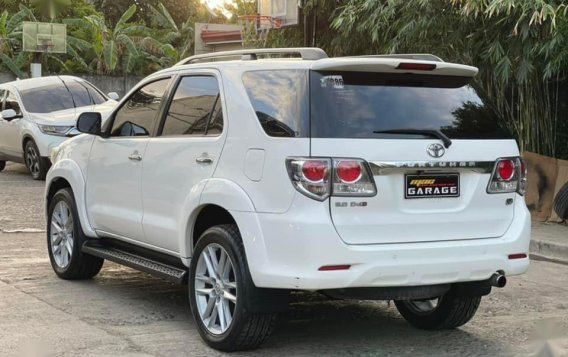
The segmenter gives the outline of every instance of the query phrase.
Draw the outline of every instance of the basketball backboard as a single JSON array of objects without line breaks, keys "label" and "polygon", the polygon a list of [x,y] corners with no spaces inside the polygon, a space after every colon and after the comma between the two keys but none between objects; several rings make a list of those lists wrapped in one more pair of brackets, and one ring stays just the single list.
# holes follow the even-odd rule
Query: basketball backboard
[{"label": "basketball backboard", "polygon": [[262,16],[270,16],[275,18],[281,20],[281,25],[282,27],[298,25],[299,11],[299,0],[258,0],[258,13]]},{"label": "basketball backboard", "polygon": [[28,52],[55,53],[67,53],[67,33],[66,24],[33,22],[23,22],[23,51]]}]

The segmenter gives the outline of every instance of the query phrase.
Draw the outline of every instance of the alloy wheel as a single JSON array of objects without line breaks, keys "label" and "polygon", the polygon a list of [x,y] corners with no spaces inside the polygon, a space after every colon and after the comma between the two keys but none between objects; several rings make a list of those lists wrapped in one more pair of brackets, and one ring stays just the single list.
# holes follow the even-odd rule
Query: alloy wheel
[{"label": "alloy wheel", "polygon": [[40,171],[40,165],[39,156],[36,151],[34,147],[31,145],[27,147],[26,154],[26,163],[28,168],[34,176],[35,175],[39,175]]},{"label": "alloy wheel", "polygon": [[226,250],[218,244],[212,243],[204,248],[199,256],[196,268],[194,285],[195,291],[196,303],[202,323],[210,333],[217,335],[221,334],[227,331],[231,325],[234,317],[237,300],[237,285],[235,269],[232,261]]},{"label": "alloy wheel", "polygon": [[51,221],[50,240],[51,238],[51,249],[55,262],[59,268],[64,269],[69,265],[73,253],[74,239],[74,235],[73,218],[71,210],[67,204],[63,201],[59,201],[52,212]]}]

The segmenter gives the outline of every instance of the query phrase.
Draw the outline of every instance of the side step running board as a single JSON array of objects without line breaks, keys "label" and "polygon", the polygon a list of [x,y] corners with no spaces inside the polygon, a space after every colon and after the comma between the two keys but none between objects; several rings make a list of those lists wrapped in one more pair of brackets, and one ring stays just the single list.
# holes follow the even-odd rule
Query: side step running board
[{"label": "side step running board", "polygon": [[127,266],[140,271],[145,272],[175,283],[182,284],[187,281],[187,269],[185,269],[160,262],[110,246],[102,245],[95,241],[88,241],[83,244],[82,249],[84,253],[102,258],[123,265]]}]

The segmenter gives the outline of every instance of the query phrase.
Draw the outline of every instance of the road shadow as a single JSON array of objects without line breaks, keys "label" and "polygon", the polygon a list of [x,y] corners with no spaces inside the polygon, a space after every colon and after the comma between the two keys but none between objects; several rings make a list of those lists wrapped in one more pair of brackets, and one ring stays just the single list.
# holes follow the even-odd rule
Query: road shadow
[{"label": "road shadow", "polygon": [[21,164],[8,162],[5,168],[2,172],[2,176],[6,178],[10,177],[11,178],[21,178],[24,176],[28,177],[31,182],[32,179],[28,170],[25,166]]},{"label": "road shadow", "polygon": [[[289,309],[281,314],[273,335],[259,350],[235,354],[250,356],[282,355],[287,356],[309,355],[330,356],[396,356],[403,355],[420,356],[509,355],[508,347],[496,340],[489,340],[468,330],[467,326],[461,329],[442,331],[423,331],[412,328],[401,318],[393,304],[382,301],[353,301],[333,300],[314,292],[292,293]],[[145,324],[168,320],[177,321],[179,327],[190,330],[187,334],[196,334],[195,326],[189,308],[187,287],[175,285],[123,267],[111,267],[94,280],[72,283],[77,287],[81,286],[89,290],[91,299],[104,299],[108,302],[103,313],[94,314],[91,310],[89,319],[102,323],[114,325]],[[112,313],[120,309],[120,314]]]}]

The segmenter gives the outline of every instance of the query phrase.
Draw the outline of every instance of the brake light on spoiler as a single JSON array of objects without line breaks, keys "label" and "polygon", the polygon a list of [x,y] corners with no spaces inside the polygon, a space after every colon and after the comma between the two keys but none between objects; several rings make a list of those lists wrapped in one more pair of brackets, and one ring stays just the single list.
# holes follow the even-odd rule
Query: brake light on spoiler
[{"label": "brake light on spoiler", "polygon": [[287,158],[286,164],[290,179],[297,190],[308,197],[321,201],[323,201],[331,196],[366,197],[376,195],[377,191],[370,168],[367,162],[361,159],[341,158],[301,158]]},{"label": "brake light on spoiler", "polygon": [[403,70],[407,70],[426,71],[431,71],[436,69],[437,68],[436,64],[420,63],[400,63],[396,68],[396,69]]},{"label": "brake light on spoiler", "polygon": [[501,158],[497,160],[487,189],[487,192],[491,194],[518,192],[521,196],[525,194],[527,186],[527,171],[526,166],[522,158],[518,157],[512,157],[508,158]]}]

